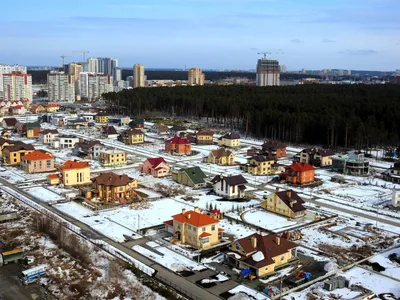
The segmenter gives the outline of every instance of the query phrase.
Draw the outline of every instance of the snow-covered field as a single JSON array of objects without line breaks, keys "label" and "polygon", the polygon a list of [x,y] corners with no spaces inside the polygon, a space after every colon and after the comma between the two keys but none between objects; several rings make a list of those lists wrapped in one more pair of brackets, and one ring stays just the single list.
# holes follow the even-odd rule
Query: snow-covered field
[{"label": "snow-covered field", "polygon": [[[263,300],[271,299],[264,294],[256,291],[244,285],[239,285],[232,289],[228,292],[234,294],[239,294],[239,293],[247,295],[251,297],[250,299]],[[244,298],[240,298],[238,299],[242,299]]]},{"label": "snow-covered field", "polygon": [[139,245],[136,245],[131,248],[161,265],[175,272],[186,271],[184,270],[193,271],[201,271],[207,268],[203,265],[195,262],[171,250],[161,246],[155,247],[154,245],[150,246],[156,251],[152,251]]},{"label": "snow-covered field", "polygon": [[281,229],[285,227],[292,226],[298,224],[297,222],[276,214],[274,214],[264,210],[252,210],[244,213],[244,220],[249,223],[262,227],[266,229],[271,230]]},{"label": "snow-covered field", "polygon": [[47,189],[43,187],[35,187],[27,189],[26,188],[27,193],[28,193],[38,199],[39,199],[44,202],[48,202],[60,200],[64,198],[59,195],[58,194]]}]

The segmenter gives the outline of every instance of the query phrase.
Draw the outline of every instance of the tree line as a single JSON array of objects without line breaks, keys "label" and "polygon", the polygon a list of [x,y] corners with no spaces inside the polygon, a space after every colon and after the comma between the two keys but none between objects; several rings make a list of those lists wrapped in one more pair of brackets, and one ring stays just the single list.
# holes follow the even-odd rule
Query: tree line
[{"label": "tree line", "polygon": [[103,95],[109,105],[125,111],[129,111],[131,115],[144,117],[156,114],[160,116],[177,116],[183,118],[205,118],[208,123],[221,124],[250,136],[275,140],[290,143],[303,143],[327,146],[333,148],[340,147],[362,149],[378,146],[395,146],[399,145],[400,113],[400,85],[298,85],[296,86],[264,87],[230,86],[218,86],[142,88],[109,93]]}]

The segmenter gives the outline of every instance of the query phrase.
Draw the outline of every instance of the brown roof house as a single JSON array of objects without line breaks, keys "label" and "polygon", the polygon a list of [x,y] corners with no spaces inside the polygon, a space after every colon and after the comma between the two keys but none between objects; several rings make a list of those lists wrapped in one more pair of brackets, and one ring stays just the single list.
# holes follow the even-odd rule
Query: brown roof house
[{"label": "brown roof house", "polygon": [[150,131],[156,133],[160,135],[164,134],[168,134],[169,129],[167,125],[161,124],[155,124],[151,127]]},{"label": "brown roof house", "polygon": [[281,142],[268,140],[269,141],[265,141],[262,146],[262,150],[265,154],[269,156],[273,156],[276,159],[283,157],[286,157],[286,145],[282,143]]},{"label": "brown roof house", "polygon": [[228,133],[227,133],[218,138],[218,146],[223,146],[233,148],[240,147],[240,134],[235,132],[230,132]]},{"label": "brown roof house", "polygon": [[144,133],[142,130],[138,129],[131,128],[129,129],[124,131],[118,136],[118,140],[122,142],[127,145],[131,145],[140,144],[144,143],[145,139],[144,138]]},{"label": "brown roof house", "polygon": [[224,253],[225,259],[229,265],[242,270],[249,269],[254,276],[262,277],[274,273],[277,268],[281,268],[286,265],[297,260],[297,245],[294,243],[282,238],[276,234],[262,235],[264,234],[255,233],[251,235],[237,240],[229,246],[229,250]]},{"label": "brown roof house", "polygon": [[305,216],[307,210],[304,205],[305,201],[293,190],[280,191],[278,187],[275,192],[266,197],[264,201],[261,204],[262,207],[267,210],[290,218],[299,218]]},{"label": "brown roof house", "polygon": [[305,163],[318,167],[324,167],[331,166],[332,164],[332,158],[335,153],[332,150],[328,149],[323,149],[319,148],[315,147],[317,148],[309,148],[303,149],[300,153],[300,163]]},{"label": "brown roof house", "polygon": [[73,154],[76,156],[88,159],[94,159],[99,158],[101,152],[105,150],[106,148],[101,142],[97,140],[92,140],[94,141],[85,141],[79,142],[74,145]]},{"label": "brown roof house", "polygon": [[116,174],[112,172],[106,172],[108,173],[103,173],[96,177],[92,179],[91,178],[92,184],[90,187],[83,187],[80,189],[84,192],[84,196],[94,202],[99,202],[114,204],[122,204],[130,202],[137,199],[137,195],[134,189],[137,188],[138,181],[126,175],[122,175]]},{"label": "brown roof house", "polygon": [[11,145],[5,146],[2,151],[2,156],[4,164],[9,165],[20,165],[20,163],[23,157],[34,150],[34,146],[20,142],[13,145]]},{"label": "brown roof house", "polygon": [[206,159],[206,162],[209,163],[220,165],[234,165],[235,163],[235,156],[233,152],[224,148],[218,148],[220,149],[213,150],[211,151]]},{"label": "brown roof house", "polygon": [[216,175],[211,181],[213,185],[213,189],[216,194],[226,199],[241,199],[245,198],[245,191],[246,187],[245,185],[247,182],[245,178],[241,175],[229,176]]},{"label": "brown roof house", "polygon": [[118,137],[118,133],[115,128],[114,126],[105,125],[107,126],[101,126],[100,130],[102,137],[107,138],[116,138]]},{"label": "brown roof house", "polygon": [[196,134],[196,144],[201,145],[212,145],[213,143],[213,138],[214,132],[210,131],[202,130],[203,131],[198,131]]},{"label": "brown roof house", "polygon": [[8,129],[14,129],[17,123],[18,122],[16,118],[10,117],[12,118],[4,118],[2,121],[2,127]]}]

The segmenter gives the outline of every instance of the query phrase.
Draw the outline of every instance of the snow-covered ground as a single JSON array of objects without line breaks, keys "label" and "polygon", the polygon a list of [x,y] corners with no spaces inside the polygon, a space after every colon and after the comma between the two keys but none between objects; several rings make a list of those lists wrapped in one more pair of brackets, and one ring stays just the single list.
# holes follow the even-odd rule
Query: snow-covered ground
[{"label": "snow-covered ground", "polygon": [[193,271],[201,271],[207,268],[203,265],[195,262],[167,248],[161,246],[157,247],[151,247],[156,251],[152,251],[139,245],[136,245],[131,248],[161,265],[175,272],[186,271],[184,270]]},{"label": "snow-covered ground", "polygon": [[27,189],[26,188],[26,192],[38,199],[39,199],[44,202],[50,202],[60,200],[65,198],[63,197],[62,197],[56,193],[49,190],[43,187],[35,187]]},{"label": "snow-covered ground", "polygon": [[232,294],[237,294],[242,293],[251,297],[253,297],[249,299],[264,300],[271,299],[264,294],[256,291],[244,285],[239,285],[232,289],[228,292]]},{"label": "snow-covered ground", "polygon": [[298,224],[297,222],[276,214],[274,214],[264,210],[252,210],[244,213],[244,220],[249,223],[262,227],[266,229],[271,230],[281,229],[290,226]]},{"label": "snow-covered ground", "polygon": [[[400,264],[397,263],[392,261],[388,258],[390,254],[395,253],[399,258],[400,256],[400,248],[396,248],[383,253],[381,253],[375,256],[368,261],[372,262],[376,262],[380,264],[381,266],[385,268],[385,270],[381,272],[381,273],[397,279],[400,281]],[[399,281],[399,285],[400,287],[400,283]]]}]

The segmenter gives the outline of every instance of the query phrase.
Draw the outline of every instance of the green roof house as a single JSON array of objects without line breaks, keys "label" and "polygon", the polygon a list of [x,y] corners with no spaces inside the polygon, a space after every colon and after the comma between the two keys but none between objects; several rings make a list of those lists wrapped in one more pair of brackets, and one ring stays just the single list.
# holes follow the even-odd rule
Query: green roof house
[{"label": "green roof house", "polygon": [[205,187],[206,185],[205,178],[207,177],[201,169],[197,166],[193,167],[185,168],[179,170],[175,170],[173,173],[173,180],[181,184],[195,188],[195,189]]}]

